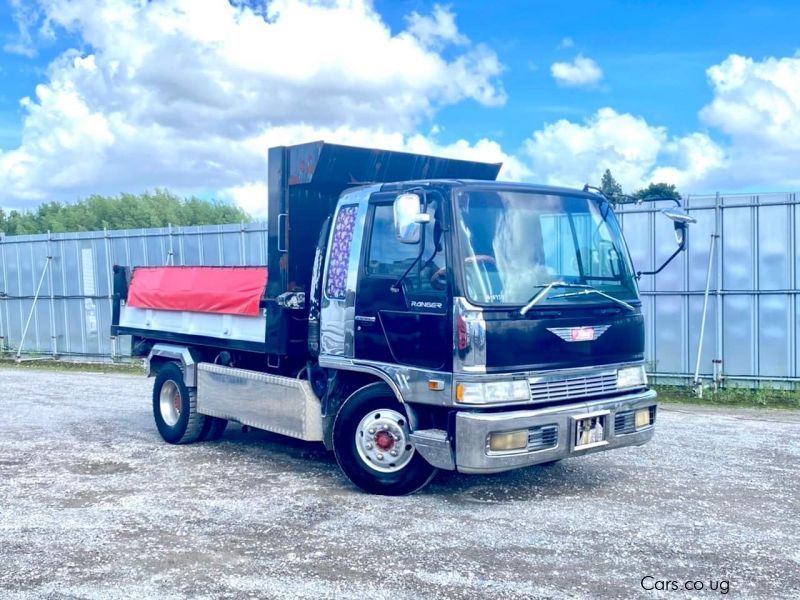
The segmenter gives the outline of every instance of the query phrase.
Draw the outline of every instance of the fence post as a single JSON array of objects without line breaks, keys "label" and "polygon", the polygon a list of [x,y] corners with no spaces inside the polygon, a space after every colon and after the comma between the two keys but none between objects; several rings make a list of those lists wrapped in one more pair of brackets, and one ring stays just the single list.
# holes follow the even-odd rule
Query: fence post
[{"label": "fence post", "polygon": [[[787,198],[788,202],[789,238],[789,256],[791,257],[789,262],[790,272],[790,289],[797,290],[797,271],[795,258],[797,254],[796,200],[796,194],[790,194]],[[790,318],[789,321],[790,325],[789,330],[792,334],[789,339],[790,352],[789,350],[790,365],[789,374],[794,377],[798,376],[797,367],[797,296],[793,294],[789,296],[789,303],[790,307],[789,314]]]},{"label": "fence post", "polygon": [[247,262],[245,255],[246,244],[245,243],[245,229],[244,222],[240,222],[240,265],[245,266]]},{"label": "fence post", "polygon": [[[103,233],[106,261],[106,269],[109,309],[109,315],[113,314],[113,289],[112,266],[112,260],[111,256],[112,248],[107,228],[104,227]],[[117,351],[117,339],[114,335],[110,336],[111,361],[116,363]]]},{"label": "fence post", "polygon": [[713,262],[714,258],[715,241],[716,235],[712,233],[710,242],[709,255],[703,305],[697,351],[696,356],[696,362],[693,382],[697,396],[702,398],[702,385],[700,379],[700,370],[702,350],[707,312]]},{"label": "fence post", "polygon": [[174,266],[174,258],[173,235],[172,227],[171,223],[168,223],[168,251],[166,264],[170,266]]},{"label": "fence post", "polygon": [[723,314],[724,310],[723,285],[724,260],[723,247],[723,210],[721,193],[717,191],[715,195],[715,239],[717,259],[716,270],[716,296],[715,301],[716,315],[716,326],[715,357],[713,363],[716,368],[716,375],[714,379],[714,385],[715,389],[719,387],[723,376],[724,330],[724,323]]},{"label": "fence post", "polygon": [[[56,324],[55,319],[55,308],[54,287],[52,267],[48,271],[48,282],[50,293],[49,311],[52,349],[53,360],[57,360],[58,356]],[[47,255],[52,259],[53,255],[52,248],[52,239],[50,230],[47,231]]]},{"label": "fence post", "polygon": [[[0,290],[0,357],[5,353],[6,335],[6,329],[4,323],[4,307],[6,306],[6,302],[3,298],[5,294],[5,290]],[[5,249],[4,247],[5,233],[0,231],[0,269],[2,269],[3,277],[3,282],[6,286],[7,284],[5,258]]]},{"label": "fence post", "polygon": [[21,355],[26,337],[35,309],[35,308],[43,282],[52,258],[52,256],[47,256],[35,293],[25,326],[22,333],[19,346],[16,355],[16,362],[21,362]]}]

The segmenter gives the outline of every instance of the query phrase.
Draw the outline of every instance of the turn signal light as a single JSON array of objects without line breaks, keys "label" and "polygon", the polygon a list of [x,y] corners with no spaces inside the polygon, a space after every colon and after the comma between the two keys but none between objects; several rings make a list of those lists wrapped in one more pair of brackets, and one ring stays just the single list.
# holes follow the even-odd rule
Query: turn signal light
[{"label": "turn signal light", "polygon": [[635,413],[635,428],[638,429],[649,426],[650,424],[650,408],[638,410]]}]

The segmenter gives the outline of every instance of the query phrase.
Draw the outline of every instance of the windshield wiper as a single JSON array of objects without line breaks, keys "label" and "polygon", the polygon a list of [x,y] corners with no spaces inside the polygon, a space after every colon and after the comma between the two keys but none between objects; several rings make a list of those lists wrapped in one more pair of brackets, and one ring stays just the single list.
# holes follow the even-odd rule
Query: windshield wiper
[{"label": "windshield wiper", "polygon": [[586,288],[580,291],[561,294],[552,297],[557,298],[564,298],[592,294],[597,294],[614,302],[634,312],[637,310],[630,304],[626,302],[590,286],[583,286]]},{"label": "windshield wiper", "polygon": [[563,298],[591,294],[597,294],[614,302],[634,312],[637,310],[630,304],[588,285],[569,283],[562,281],[554,281],[547,285],[540,291],[524,306],[520,310],[520,315],[525,316],[530,309],[546,297],[553,288],[577,288],[582,291],[570,292],[553,296],[553,298]]},{"label": "windshield wiper", "polygon": [[530,309],[544,299],[553,288],[578,288],[585,289],[590,288],[590,286],[578,284],[568,283],[562,280],[558,280],[544,286],[536,286],[539,287],[543,287],[543,289],[533,296],[529,302],[519,310],[521,316],[525,316]]}]

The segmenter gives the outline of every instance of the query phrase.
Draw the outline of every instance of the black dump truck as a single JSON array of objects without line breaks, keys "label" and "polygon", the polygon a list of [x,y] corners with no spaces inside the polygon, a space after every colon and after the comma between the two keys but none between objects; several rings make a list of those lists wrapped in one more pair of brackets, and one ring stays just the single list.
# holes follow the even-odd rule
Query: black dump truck
[{"label": "black dump truck", "polygon": [[[652,438],[657,414],[656,392],[649,389],[644,367],[644,324],[635,273],[609,197],[588,187],[582,190],[495,181],[500,165],[313,142],[269,149],[268,265],[248,267],[114,267],[113,336],[132,335],[133,356],[148,358],[148,374],[155,377],[153,411],[157,428],[165,441],[178,444],[219,438],[230,421],[309,441],[322,441],[334,454],[344,474],[359,488],[376,494],[401,495],[421,489],[440,468],[475,474],[499,472],[646,442]],[[687,215],[679,206],[663,212],[674,221],[679,252],[685,247]]]}]

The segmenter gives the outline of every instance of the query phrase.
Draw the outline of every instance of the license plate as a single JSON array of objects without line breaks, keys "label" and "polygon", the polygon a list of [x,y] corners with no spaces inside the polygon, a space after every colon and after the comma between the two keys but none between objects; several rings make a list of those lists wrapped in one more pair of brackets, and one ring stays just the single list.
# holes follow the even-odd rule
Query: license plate
[{"label": "license plate", "polygon": [[575,428],[575,449],[579,450],[603,445],[607,444],[607,421],[608,413],[604,413],[576,419]]}]

